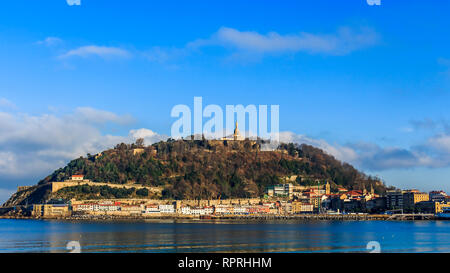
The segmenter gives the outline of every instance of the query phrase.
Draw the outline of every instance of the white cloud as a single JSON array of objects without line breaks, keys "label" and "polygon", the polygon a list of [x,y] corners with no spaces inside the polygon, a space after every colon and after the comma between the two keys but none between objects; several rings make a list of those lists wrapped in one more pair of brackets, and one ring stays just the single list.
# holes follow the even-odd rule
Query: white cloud
[{"label": "white cloud", "polygon": [[118,115],[114,113],[89,107],[77,107],[75,113],[75,117],[79,118],[84,121],[93,123],[100,124],[111,122],[123,125],[132,124],[134,121],[133,117],[129,115]]},{"label": "white cloud", "polygon": [[283,35],[275,32],[270,32],[266,34],[262,34],[252,31],[241,31],[232,28],[222,27],[207,40],[199,39],[188,44],[188,48],[198,48],[206,46],[220,46],[232,48],[244,52],[261,54],[266,53],[305,52],[315,54],[345,55],[353,51],[372,46],[378,43],[379,39],[379,35],[374,31],[368,28],[362,28],[356,31],[347,27],[340,27],[336,33],[328,34],[316,34],[303,32],[299,33]]},{"label": "white cloud", "polygon": [[428,144],[432,147],[438,151],[450,154],[450,135],[446,134],[440,134],[438,135],[433,137],[428,140]]},{"label": "white cloud", "polygon": [[5,108],[9,108],[13,109],[16,108],[16,105],[10,101],[5,98],[0,98],[0,107]]},{"label": "white cloud", "polygon": [[[119,135],[103,134],[99,128],[102,124],[110,122],[121,125],[130,117],[117,115],[112,113],[91,108],[79,108],[69,115],[59,116],[46,114],[40,115],[34,115],[0,112],[0,161],[0,177],[15,179],[34,177],[42,178],[60,167],[64,167],[67,162],[80,156],[84,156],[88,153],[94,154],[112,147],[121,142],[132,143],[139,137],[143,137],[148,145],[165,138],[147,129],[132,130],[125,136]],[[31,184],[38,181],[30,181]]]},{"label": "white cloud", "polygon": [[364,142],[350,143],[345,145],[331,144],[324,140],[319,140],[300,135],[290,132],[280,132],[280,141],[285,142],[291,142],[301,144],[306,144],[318,147],[339,160],[350,163],[363,170],[377,171],[391,169],[406,169],[418,167],[424,167],[437,168],[450,166],[450,134],[442,134],[429,138],[424,144],[411,147],[408,149],[397,147],[382,147],[377,144]]},{"label": "white cloud", "polygon": [[168,139],[168,136],[161,135],[156,133],[151,130],[144,128],[140,128],[142,129],[130,130],[129,135],[130,139],[134,139],[135,140],[140,138],[144,139],[145,144],[148,145],[164,140]]},{"label": "white cloud", "polygon": [[39,45],[44,45],[50,47],[58,45],[62,43],[63,42],[60,38],[56,37],[48,37],[43,40],[35,43]]},{"label": "white cloud", "polygon": [[81,0],[66,0],[66,3],[70,6],[77,5],[75,6],[80,6],[81,4]]},{"label": "white cloud", "polygon": [[358,156],[356,152],[352,149],[348,147],[336,144],[332,145],[324,140],[319,140],[310,138],[304,135],[298,134],[291,132],[280,132],[280,142],[289,142],[301,144],[307,144],[321,149],[325,151],[329,154],[342,161],[351,162],[356,160]]},{"label": "white cloud", "polygon": [[127,50],[116,47],[111,47],[92,45],[84,46],[69,51],[64,54],[59,56],[62,59],[73,57],[80,57],[85,58],[93,56],[97,56],[105,59],[112,58],[129,58],[132,54]]}]

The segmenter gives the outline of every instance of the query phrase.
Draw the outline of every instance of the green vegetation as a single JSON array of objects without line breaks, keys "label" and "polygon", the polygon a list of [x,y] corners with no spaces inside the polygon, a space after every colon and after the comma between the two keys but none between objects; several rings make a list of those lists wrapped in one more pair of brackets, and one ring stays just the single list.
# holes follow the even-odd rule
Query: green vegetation
[{"label": "green vegetation", "polygon": [[[137,190],[134,188],[121,188],[105,186],[78,185],[64,188],[55,193],[53,197],[54,198],[73,199],[71,198],[80,199],[81,196],[84,199],[110,199],[114,198],[116,199],[131,198],[140,197],[140,198],[148,196],[148,190],[146,189],[141,189]],[[145,191],[147,194],[143,194]]]},{"label": "green vegetation", "polygon": [[[66,167],[59,169],[41,181],[40,184],[53,181],[61,181],[69,178],[74,174],[84,174],[86,178],[93,181],[120,184],[134,183],[151,186],[163,186],[163,198],[190,199],[242,198],[263,196],[266,186],[282,183],[284,177],[294,175],[299,176],[294,183],[300,185],[317,185],[317,180],[323,181],[328,180],[334,190],[340,185],[349,189],[369,189],[372,185],[379,194],[385,190],[385,186],[376,179],[360,172],[349,164],[341,162],[317,148],[307,145],[281,144],[278,151],[268,152],[263,152],[259,150],[260,141],[256,143],[248,141],[234,142],[225,142],[202,140],[170,140],[166,142],[159,142],[145,148],[141,140],[134,144],[121,144],[96,156],[81,157],[70,162]],[[90,196],[112,197],[119,198],[130,196],[148,196],[148,190],[140,190],[130,193],[126,190],[82,188],[68,189],[66,194],[84,194]],[[144,148],[142,153],[133,153],[134,148]]]}]

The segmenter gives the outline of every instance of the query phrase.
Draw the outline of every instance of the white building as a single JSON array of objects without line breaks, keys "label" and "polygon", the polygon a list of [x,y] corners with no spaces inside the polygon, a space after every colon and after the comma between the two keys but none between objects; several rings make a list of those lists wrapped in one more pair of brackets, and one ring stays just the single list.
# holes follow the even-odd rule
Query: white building
[{"label": "white building", "polygon": [[205,215],[206,213],[204,208],[198,207],[193,207],[195,208],[191,208],[191,214],[194,215]]},{"label": "white building", "polygon": [[204,207],[205,214],[208,215],[212,215],[214,212],[214,207]]},{"label": "white building", "polygon": [[230,206],[228,205],[216,205],[215,208],[215,213],[218,214],[227,214],[229,212]]},{"label": "white building", "polygon": [[181,208],[181,213],[184,214],[190,215],[192,214],[191,209],[189,206],[185,206]]},{"label": "white building", "polygon": [[247,207],[239,206],[234,206],[234,214],[246,214],[248,213],[248,209]]},{"label": "white building", "polygon": [[82,181],[84,180],[84,176],[82,175],[72,175],[71,178],[71,180],[76,181]]},{"label": "white building", "polygon": [[157,205],[149,205],[145,207],[144,213],[159,213],[161,212]]},{"label": "white building", "polygon": [[175,209],[174,205],[170,204],[167,204],[163,205],[159,205],[159,211],[162,213],[175,213]]},{"label": "white building", "polygon": [[111,204],[94,204],[93,207],[93,211],[117,211],[121,210],[121,207],[117,205]]},{"label": "white building", "polygon": [[75,211],[93,211],[94,209],[94,204],[78,204],[73,206]]}]

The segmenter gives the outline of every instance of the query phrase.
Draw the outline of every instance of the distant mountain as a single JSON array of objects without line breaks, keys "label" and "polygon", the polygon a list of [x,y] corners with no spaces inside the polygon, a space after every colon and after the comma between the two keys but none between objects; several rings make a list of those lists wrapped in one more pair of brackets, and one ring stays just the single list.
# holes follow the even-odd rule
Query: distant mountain
[{"label": "distant mountain", "polygon": [[[95,182],[105,182],[113,184],[138,184],[163,187],[162,198],[173,199],[193,199],[242,198],[263,196],[266,186],[282,183],[288,179],[293,183],[299,185],[317,185],[317,181],[329,181],[333,190],[340,186],[350,189],[369,190],[372,185],[377,193],[385,192],[385,185],[374,178],[366,175],[349,164],[341,162],[317,148],[304,144],[280,144],[275,151],[262,151],[260,147],[265,145],[263,140],[253,141],[185,140],[170,140],[144,146],[141,139],[134,144],[119,144],[114,148],[95,155],[89,155],[72,160],[66,167],[57,170],[39,182],[36,186],[13,195],[4,205],[8,206],[44,202],[55,195],[50,194],[49,182],[63,181],[75,174],[83,174],[85,178]],[[60,196],[65,197],[74,195],[67,194],[72,190],[84,193],[79,189],[67,189]],[[87,193],[101,190],[91,186]],[[96,194],[100,196],[104,194],[105,188],[102,192]],[[124,194],[136,195],[132,191]],[[108,191],[109,197],[114,196]]]}]

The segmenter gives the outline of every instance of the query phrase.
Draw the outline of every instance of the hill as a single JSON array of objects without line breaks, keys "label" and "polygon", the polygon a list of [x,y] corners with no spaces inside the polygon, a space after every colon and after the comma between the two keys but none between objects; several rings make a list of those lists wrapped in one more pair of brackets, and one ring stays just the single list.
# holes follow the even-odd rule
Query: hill
[{"label": "hill", "polygon": [[85,178],[95,182],[106,182],[112,184],[136,184],[163,187],[161,198],[174,199],[190,199],[245,198],[262,196],[267,186],[282,183],[286,177],[295,178],[291,183],[299,185],[317,185],[317,180],[330,182],[332,190],[342,186],[348,189],[369,190],[372,185],[377,193],[385,192],[384,184],[357,170],[349,164],[341,162],[319,149],[309,145],[281,144],[276,151],[261,151],[261,146],[265,141],[255,141],[181,140],[169,140],[144,147],[142,139],[133,144],[118,144],[114,148],[95,155],[89,155],[72,160],[68,165],[55,171],[40,181],[36,186],[15,194],[4,204],[8,206],[44,202],[50,198],[58,197],[63,198],[94,196],[114,198],[118,194],[122,197],[135,197],[145,195],[132,190],[113,191],[108,187],[70,187],[51,194],[48,186],[49,182],[63,181],[75,174],[83,174]]}]

